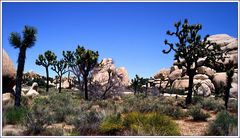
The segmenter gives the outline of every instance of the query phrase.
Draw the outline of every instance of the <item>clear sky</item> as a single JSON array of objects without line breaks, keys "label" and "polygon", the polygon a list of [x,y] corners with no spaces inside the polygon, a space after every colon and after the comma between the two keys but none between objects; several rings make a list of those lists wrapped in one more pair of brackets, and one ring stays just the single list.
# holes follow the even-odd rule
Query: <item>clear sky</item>
[{"label": "clear sky", "polygon": [[[38,29],[37,40],[35,46],[27,50],[27,54],[25,66],[25,72],[31,70],[39,73],[45,76],[45,71],[43,67],[35,65],[35,61],[39,55],[48,50],[53,51],[61,59],[63,50],[75,50],[78,44],[82,45],[89,49],[98,50],[100,55],[99,62],[104,58],[112,57],[117,67],[125,66],[131,79],[136,74],[145,77],[149,77],[153,75],[162,68],[169,68],[173,62],[173,52],[167,55],[162,53],[162,49],[169,49],[164,44],[164,39],[173,40],[166,35],[167,30],[174,30],[173,24],[177,21],[187,18],[191,24],[200,23],[204,26],[200,34],[204,35],[209,34],[227,34],[237,38],[238,24],[238,3],[230,3],[216,2],[212,3],[206,2],[202,3],[198,2],[188,3],[184,2],[180,3],[175,2],[169,3],[164,2],[154,3],[104,3],[26,3],[9,3],[3,2],[2,13],[2,27],[3,31],[2,33],[3,47],[17,68],[17,60],[19,49],[14,49],[9,43],[9,34],[12,32],[22,32],[24,25],[34,26]],[[57,75],[50,71],[50,76]]]}]

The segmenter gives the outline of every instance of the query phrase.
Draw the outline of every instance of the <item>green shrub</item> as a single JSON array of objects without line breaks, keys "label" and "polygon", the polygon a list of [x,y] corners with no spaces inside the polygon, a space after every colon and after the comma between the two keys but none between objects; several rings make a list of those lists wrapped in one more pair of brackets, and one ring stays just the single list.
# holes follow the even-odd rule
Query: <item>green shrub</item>
[{"label": "green shrub", "polygon": [[143,114],[138,112],[130,112],[132,113],[125,114],[123,118],[125,127],[130,128],[134,135],[142,135],[161,136],[171,136],[180,135],[180,132],[176,123],[172,121],[169,117],[153,112],[154,113],[147,113]]},{"label": "green shrub", "polygon": [[96,110],[93,110],[89,111],[82,111],[78,112],[78,113],[73,124],[76,128],[76,131],[80,133],[80,135],[87,135],[96,134],[98,133],[98,129],[101,121],[102,119],[102,114],[95,111]]},{"label": "green shrub", "polygon": [[225,109],[224,102],[223,100],[218,98],[216,99],[211,98],[207,98],[203,100],[202,103],[203,109],[207,110],[220,111]]},{"label": "green shrub", "polygon": [[234,99],[230,99],[228,105],[228,109],[233,112],[237,114],[238,112],[238,101]]},{"label": "green shrub", "polygon": [[160,110],[160,113],[170,116],[176,119],[178,119],[182,117],[186,117],[186,115],[182,110],[180,107],[169,105],[164,105],[163,107],[162,105],[162,110]]},{"label": "green shrub", "polygon": [[32,108],[26,116],[26,122],[25,120],[24,124],[27,129],[27,132],[25,132],[29,135],[36,135],[40,134],[46,130],[46,125],[51,124],[53,121],[51,117],[50,118],[51,111],[48,105],[48,102],[46,98],[38,97],[35,99],[34,99]]},{"label": "green shrub", "polygon": [[26,118],[27,112],[28,114],[28,109],[24,107],[20,107],[18,108],[12,107],[14,108],[10,108],[5,111],[4,115],[6,118],[6,123],[9,124],[16,124],[23,123]]},{"label": "green shrub", "polygon": [[101,123],[99,127],[100,132],[104,134],[111,135],[117,135],[115,134],[123,129],[123,124],[121,119],[120,114],[118,114],[116,115],[107,116]]},{"label": "green shrub", "polygon": [[180,89],[167,89],[163,92],[165,93],[174,94],[184,95],[185,93],[185,91]]},{"label": "green shrub", "polygon": [[202,104],[204,100],[204,97],[200,96],[194,96],[192,99],[192,104],[196,105],[197,104]]},{"label": "green shrub", "polygon": [[235,128],[236,130],[238,120],[237,119],[237,118],[231,115],[226,111],[225,110],[220,112],[217,115],[216,120],[211,123],[209,127],[207,135],[222,136],[226,136],[230,134],[231,133],[232,135]]},{"label": "green shrub", "polygon": [[204,113],[201,108],[201,105],[193,105],[195,106],[191,106],[188,112],[191,117],[192,115],[193,120],[198,121],[206,121],[208,117],[209,117],[211,116],[207,113]]}]

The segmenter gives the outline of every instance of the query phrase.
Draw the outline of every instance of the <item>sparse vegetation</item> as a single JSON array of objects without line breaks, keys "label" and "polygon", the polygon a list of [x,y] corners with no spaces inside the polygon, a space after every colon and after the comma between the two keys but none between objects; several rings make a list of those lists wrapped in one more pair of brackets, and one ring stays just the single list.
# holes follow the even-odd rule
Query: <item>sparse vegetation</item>
[{"label": "sparse vegetation", "polygon": [[196,121],[205,121],[211,116],[209,114],[204,112],[201,108],[201,105],[194,105],[196,106],[191,106],[188,112],[191,117],[192,115],[193,120]]},{"label": "sparse vegetation", "polygon": [[233,135],[237,135],[237,131],[236,130],[238,122],[236,117],[231,115],[225,110],[220,112],[217,115],[216,120],[215,120],[211,123],[209,128],[208,131],[207,135],[218,136],[224,136]]},{"label": "sparse vegetation", "polygon": [[180,135],[180,132],[177,125],[168,117],[166,116],[164,116],[155,112],[143,114],[138,112],[131,112],[129,113],[124,115],[123,120],[124,123],[126,127],[130,128],[130,129],[134,135],[142,135],[147,136],[149,135],[154,136],[152,135],[159,136],[173,136]]},{"label": "sparse vegetation", "polygon": [[5,118],[6,116],[6,122],[4,123],[11,124],[22,124],[26,118],[27,112],[28,114],[28,109],[24,107],[20,107],[18,108],[11,108],[7,109],[4,113]]}]

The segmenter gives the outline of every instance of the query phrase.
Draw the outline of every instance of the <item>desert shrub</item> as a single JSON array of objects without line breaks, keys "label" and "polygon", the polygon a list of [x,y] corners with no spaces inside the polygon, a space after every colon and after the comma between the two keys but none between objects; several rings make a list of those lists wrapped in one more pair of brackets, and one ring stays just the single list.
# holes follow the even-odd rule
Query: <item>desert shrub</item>
[{"label": "desert shrub", "polygon": [[198,105],[191,106],[188,112],[189,115],[192,116],[193,120],[198,121],[207,121],[205,120],[211,116],[207,113],[204,113],[201,108],[201,105],[198,104]]},{"label": "desert shrub", "polygon": [[7,122],[6,121],[6,117],[5,112],[2,112],[2,126],[5,126]]},{"label": "desert shrub", "polygon": [[58,123],[63,122],[65,121],[67,116],[74,114],[76,114],[76,103],[78,103],[77,101],[72,99],[69,94],[65,93],[52,93],[54,94],[50,94],[46,101],[49,104],[45,105],[48,106],[50,110],[51,114],[48,115],[53,119],[53,123]]},{"label": "desert shrub", "polygon": [[29,107],[30,106],[29,99],[28,97],[22,96],[21,99],[21,105],[25,107]]},{"label": "desert shrub", "polygon": [[29,135],[35,135],[40,134],[40,133],[45,131],[46,130],[46,126],[47,124],[51,124],[53,122],[51,117],[48,115],[51,114],[51,111],[48,105],[48,100],[47,102],[46,98],[38,97],[35,99],[34,99],[32,108],[31,109],[26,116],[26,122],[25,120],[24,124],[27,129],[27,132],[25,132]]},{"label": "desert shrub", "polygon": [[100,123],[102,119],[102,114],[98,112],[95,111],[95,110],[92,110],[88,111],[83,111],[79,112],[73,124],[76,128],[76,131],[80,133],[80,135],[89,135],[98,133],[97,131],[99,127]]},{"label": "desert shrub", "polygon": [[127,103],[129,102],[124,102],[123,107],[123,113],[132,112],[139,112],[143,113],[156,112],[166,115],[170,116],[177,119],[183,117],[187,116],[186,115],[181,109],[181,108],[173,104],[178,102],[173,98],[171,96],[170,98],[162,97],[152,97],[150,96],[146,98],[140,100],[136,98],[135,99],[131,98],[131,99],[129,98],[131,104]]},{"label": "desert shrub", "polygon": [[27,113],[28,113],[28,109],[24,107],[21,107],[17,108],[13,107],[8,109],[4,112],[5,119],[6,117],[6,122],[4,123],[11,124],[16,124],[23,123],[25,121]]},{"label": "desert shrub", "polygon": [[95,104],[100,106],[102,108],[107,108],[108,104],[109,106],[108,100],[97,100],[96,102],[95,100]]},{"label": "desert shrub", "polygon": [[180,135],[180,132],[176,123],[172,121],[169,117],[153,112],[154,113],[147,113],[143,114],[138,112],[130,112],[132,113],[125,114],[123,118],[123,125],[124,123],[125,127],[130,128],[133,134],[136,135],[142,135],[161,136],[169,136]]},{"label": "desert shrub", "polygon": [[237,114],[238,112],[238,101],[234,99],[230,99],[228,105],[228,109],[233,112]]},{"label": "desert shrub", "polygon": [[180,89],[167,89],[163,92],[165,93],[174,94],[184,95],[185,93],[185,91]]},{"label": "desert shrub", "polygon": [[196,105],[197,104],[202,104],[204,100],[204,97],[200,96],[194,96],[192,100],[192,104]]},{"label": "desert shrub", "polygon": [[123,124],[121,119],[120,114],[116,114],[118,115],[111,115],[106,117],[101,123],[99,127],[100,132],[107,135],[116,135],[117,133],[118,132],[122,130],[123,128]]},{"label": "desert shrub", "polygon": [[216,99],[211,98],[207,98],[203,100],[201,104],[202,104],[202,108],[206,110],[209,110],[220,111],[225,109],[224,102],[223,100],[218,98]]},{"label": "desert shrub", "polygon": [[234,134],[234,132],[237,126],[237,120],[238,122],[237,118],[229,114],[227,111],[224,110],[220,112],[217,115],[216,120],[211,123],[209,127],[207,135],[222,136],[226,136],[230,134]]},{"label": "desert shrub", "polygon": [[71,125],[75,123],[77,119],[77,115],[67,115],[65,118],[65,123],[69,125]]},{"label": "desert shrub", "polygon": [[50,136],[63,136],[64,134],[64,132],[62,128],[56,128],[54,127],[50,129],[46,129],[44,132],[43,131],[41,135]]},{"label": "desert shrub", "polygon": [[164,105],[164,107],[163,105],[161,109],[163,110],[159,110],[160,113],[166,115],[167,115],[176,119],[183,118],[181,117],[185,117],[188,115],[184,113],[180,107],[169,105]]}]

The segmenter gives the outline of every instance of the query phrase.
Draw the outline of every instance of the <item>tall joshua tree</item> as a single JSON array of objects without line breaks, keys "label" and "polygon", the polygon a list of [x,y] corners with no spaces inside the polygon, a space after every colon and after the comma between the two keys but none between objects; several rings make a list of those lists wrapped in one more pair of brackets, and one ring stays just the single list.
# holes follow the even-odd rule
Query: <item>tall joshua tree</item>
[{"label": "tall joshua tree", "polygon": [[49,87],[49,66],[52,65],[53,65],[53,63],[56,59],[57,58],[55,54],[49,50],[45,52],[43,56],[41,53],[38,57],[38,60],[37,58],[35,63],[37,64],[37,65],[45,67],[46,71],[46,75],[47,81],[46,90],[48,93]]},{"label": "tall joshua tree", "polygon": [[[204,65],[209,67],[211,62],[215,62],[219,60],[223,60],[223,53],[219,46],[215,43],[213,43],[207,40],[208,36],[210,35],[206,35],[203,40],[201,40],[201,36],[197,33],[202,29],[202,24],[195,24],[191,25],[189,24],[187,19],[186,18],[183,24],[180,21],[174,24],[176,31],[172,32],[170,31],[166,31],[167,35],[174,36],[178,39],[178,41],[174,43],[170,43],[166,40],[164,41],[165,45],[169,45],[169,50],[163,50],[163,53],[167,54],[168,53],[173,50],[175,53],[175,60],[177,60],[179,69],[180,68],[185,67],[187,71],[188,72],[186,72],[189,77],[189,81],[188,92],[186,100],[186,104],[190,104],[192,100],[193,79],[196,73],[197,68]],[[184,62],[180,62],[180,58],[184,60]],[[199,62],[200,59],[205,61]]]},{"label": "tall joshua tree", "polygon": [[98,58],[99,56],[98,51],[94,52],[96,51],[88,50],[87,48],[87,50],[83,47],[82,46],[78,46],[76,50],[76,62],[79,67],[79,69],[83,77],[84,87],[85,95],[85,99],[88,100],[88,78],[90,73],[97,64]]},{"label": "tall joshua tree", "polygon": [[53,63],[53,67],[51,69],[57,73],[59,77],[59,93],[61,93],[61,83],[62,77],[67,71],[66,72],[67,63],[62,59],[59,61],[54,61]]},{"label": "tall joshua tree", "polygon": [[35,44],[36,40],[37,29],[33,27],[29,26],[25,26],[23,32],[22,31],[23,35],[21,38],[21,35],[19,33],[15,32],[11,33],[10,36],[9,40],[11,45],[15,48],[19,48],[20,52],[19,51],[18,62],[17,70],[16,83],[15,102],[15,106],[18,107],[20,106],[21,98],[21,87],[22,79],[24,68],[25,63],[26,53],[27,48],[31,48]]}]

